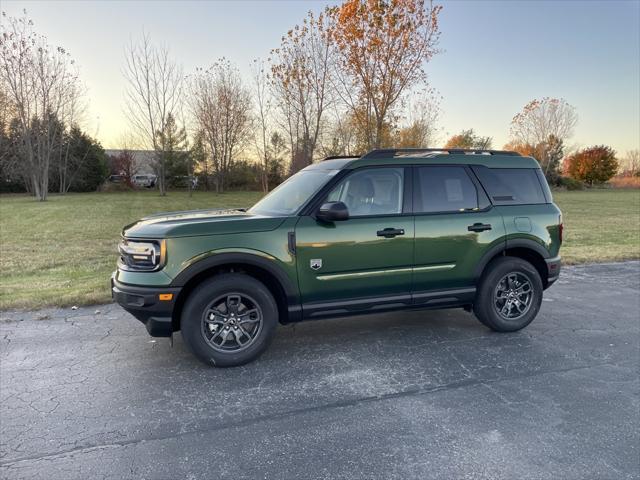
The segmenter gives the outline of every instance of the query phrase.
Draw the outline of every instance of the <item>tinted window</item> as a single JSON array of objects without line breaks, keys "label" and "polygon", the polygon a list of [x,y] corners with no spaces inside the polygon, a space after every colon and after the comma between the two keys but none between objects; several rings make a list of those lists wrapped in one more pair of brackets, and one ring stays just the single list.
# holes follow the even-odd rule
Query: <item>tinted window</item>
[{"label": "tinted window", "polygon": [[534,204],[547,203],[536,170],[538,169],[492,169],[484,167],[472,167],[495,205],[499,205],[520,204]]},{"label": "tinted window", "polygon": [[339,171],[335,170],[302,170],[291,177],[254,205],[249,212],[261,215],[285,216],[293,214],[299,210],[307,200],[334,176]]},{"label": "tinted window", "polygon": [[373,168],[360,170],[348,176],[332,190],[328,196],[327,201],[343,201],[349,209],[349,215],[353,217],[359,216],[400,214],[402,210],[404,168]]},{"label": "tinted window", "polygon": [[547,202],[551,203],[553,200],[552,193],[550,189],[549,185],[541,169],[535,169],[538,179],[539,180],[543,190],[543,192]]},{"label": "tinted window", "polygon": [[414,211],[423,213],[436,212],[450,212],[477,209],[478,205],[477,190],[464,167],[435,167],[421,167],[417,169],[416,196],[414,203]]}]

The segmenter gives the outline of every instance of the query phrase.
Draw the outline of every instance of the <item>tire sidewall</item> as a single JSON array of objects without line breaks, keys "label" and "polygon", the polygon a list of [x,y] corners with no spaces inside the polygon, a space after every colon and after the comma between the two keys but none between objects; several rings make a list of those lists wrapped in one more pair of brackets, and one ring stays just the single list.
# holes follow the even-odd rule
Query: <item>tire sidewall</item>
[{"label": "tire sidewall", "polygon": [[[474,310],[480,321],[491,329],[501,332],[511,332],[519,330],[527,326],[537,315],[541,307],[543,292],[543,286],[540,275],[534,266],[527,261],[514,257],[503,257],[490,263],[482,278]],[[502,318],[494,308],[494,292],[499,281],[506,275],[512,273],[523,273],[530,279],[533,289],[533,296],[529,310],[521,318],[509,320]]]},{"label": "tire sidewall", "polygon": [[[181,314],[181,330],[184,341],[191,352],[204,363],[211,366],[222,367],[238,366],[250,362],[259,356],[267,348],[273,337],[278,323],[278,311],[276,302],[267,288],[260,282],[249,275],[238,273],[218,274],[203,282],[189,295]],[[262,329],[252,345],[240,352],[222,352],[214,350],[206,341],[202,334],[202,317],[205,309],[213,299],[231,292],[244,294],[254,299],[259,305],[262,312],[263,320]]]}]

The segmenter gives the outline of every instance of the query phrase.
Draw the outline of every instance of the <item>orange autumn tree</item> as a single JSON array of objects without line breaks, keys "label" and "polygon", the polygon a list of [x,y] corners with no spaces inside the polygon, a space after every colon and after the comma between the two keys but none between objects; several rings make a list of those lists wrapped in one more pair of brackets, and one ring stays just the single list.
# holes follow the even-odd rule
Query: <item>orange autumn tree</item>
[{"label": "orange autumn tree", "polygon": [[549,183],[556,185],[560,180],[560,168],[564,154],[564,142],[554,135],[550,135],[547,140],[533,145],[522,141],[514,140],[504,145],[503,149],[516,152],[523,156],[533,157],[540,163],[542,168]]},{"label": "orange autumn tree", "polygon": [[367,148],[378,148],[384,143],[385,129],[393,112],[393,108],[407,91],[426,82],[425,62],[429,61],[437,52],[436,48],[439,38],[438,16],[442,8],[424,0],[346,0],[342,5],[327,9],[327,14],[331,21],[329,29],[330,37],[335,47],[338,60],[337,77],[341,95],[360,125],[366,126],[366,136]]},{"label": "orange autumn tree", "polygon": [[492,145],[492,137],[483,137],[476,134],[472,128],[467,130],[463,130],[460,134],[457,134],[449,138],[444,147],[447,149],[453,149],[457,148],[464,149],[477,149],[484,150],[491,149]]},{"label": "orange autumn tree", "polygon": [[595,183],[603,183],[609,180],[616,174],[619,164],[616,158],[616,153],[611,147],[600,145],[581,150],[567,158],[564,163],[565,173],[575,179],[583,181],[591,185]]},{"label": "orange autumn tree", "polygon": [[517,141],[511,141],[503,146],[503,150],[516,152],[523,156],[533,157],[537,159],[538,152],[535,146],[530,144]]}]

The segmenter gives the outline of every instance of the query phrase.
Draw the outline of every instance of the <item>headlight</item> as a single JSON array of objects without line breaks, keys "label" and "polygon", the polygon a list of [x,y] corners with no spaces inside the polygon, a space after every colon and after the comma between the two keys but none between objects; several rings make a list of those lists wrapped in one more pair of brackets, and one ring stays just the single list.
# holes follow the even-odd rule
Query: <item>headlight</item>
[{"label": "headlight", "polygon": [[123,239],[118,248],[120,255],[119,267],[125,270],[138,271],[153,271],[158,270],[164,266],[166,255],[166,244],[165,240],[148,240],[142,241],[127,239]]}]

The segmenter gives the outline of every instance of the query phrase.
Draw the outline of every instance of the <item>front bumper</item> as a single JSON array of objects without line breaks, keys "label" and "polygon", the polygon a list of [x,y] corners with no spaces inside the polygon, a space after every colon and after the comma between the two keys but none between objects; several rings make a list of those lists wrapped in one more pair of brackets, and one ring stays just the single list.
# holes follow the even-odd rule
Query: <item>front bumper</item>
[{"label": "front bumper", "polygon": [[[114,273],[111,278],[111,286],[112,298],[127,311],[144,324],[150,335],[156,337],[170,337],[174,331],[173,312],[181,287],[139,287],[118,282]],[[172,294],[171,300],[160,300],[160,294]]]},{"label": "front bumper", "polygon": [[547,282],[547,288],[553,284],[559,277],[561,268],[561,256],[545,259],[547,266],[548,275]]}]

